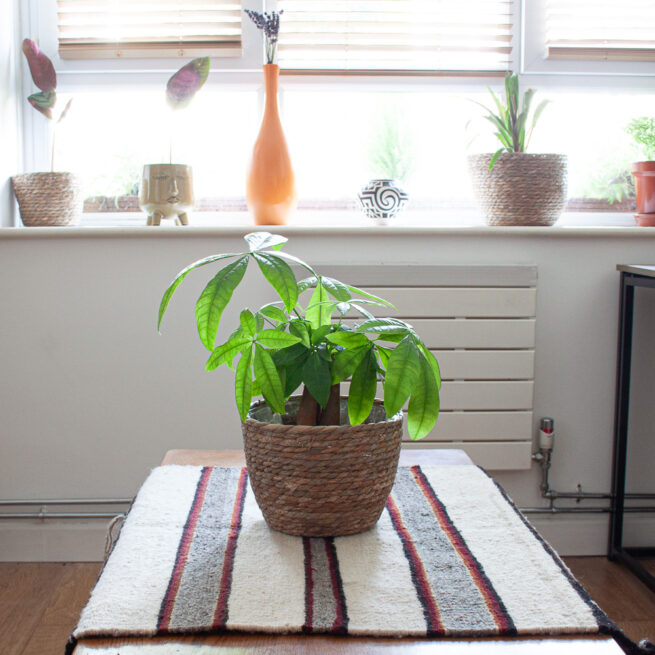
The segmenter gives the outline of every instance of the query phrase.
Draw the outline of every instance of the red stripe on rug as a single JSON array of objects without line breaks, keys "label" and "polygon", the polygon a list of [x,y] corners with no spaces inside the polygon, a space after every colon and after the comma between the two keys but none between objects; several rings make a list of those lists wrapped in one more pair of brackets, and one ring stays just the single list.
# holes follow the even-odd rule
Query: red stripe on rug
[{"label": "red stripe on rug", "polygon": [[462,536],[454,525],[443,504],[438,498],[432,487],[419,466],[412,466],[410,469],[417,484],[426,498],[442,530],[447,537],[467,568],[473,581],[480,593],[501,634],[515,631],[515,626],[504,605],[479,563],[466,544]]},{"label": "red stripe on rug", "polygon": [[212,471],[212,467],[203,467],[196,489],[195,495],[189,513],[178,549],[172,575],[161,606],[157,628],[157,632],[164,632],[168,630],[176,598],[180,585],[184,569],[204,500],[207,487]]},{"label": "red stripe on rug", "polygon": [[221,582],[213,621],[212,628],[221,628],[225,626],[228,616],[228,600],[231,589],[232,574],[237,541],[240,531],[247,484],[248,476],[245,466],[241,471],[238,483],[236,496],[233,508],[229,534],[226,546],[221,577]]},{"label": "red stripe on rug", "polygon": [[325,538],[325,549],[329,568],[332,591],[336,607],[336,613],[331,632],[339,634],[346,632],[348,620],[342,582],[339,569],[337,556],[333,538]]},{"label": "red stripe on rug", "polygon": [[304,560],[305,576],[305,623],[302,629],[303,633],[311,633],[313,629],[314,590],[311,547],[311,542],[309,537],[303,537]]},{"label": "red stripe on rug", "polygon": [[400,539],[410,567],[411,576],[420,601],[423,607],[427,625],[427,635],[441,635],[445,634],[438,607],[434,597],[422,562],[410,534],[403,522],[398,508],[390,494],[387,500],[386,506],[394,528]]}]

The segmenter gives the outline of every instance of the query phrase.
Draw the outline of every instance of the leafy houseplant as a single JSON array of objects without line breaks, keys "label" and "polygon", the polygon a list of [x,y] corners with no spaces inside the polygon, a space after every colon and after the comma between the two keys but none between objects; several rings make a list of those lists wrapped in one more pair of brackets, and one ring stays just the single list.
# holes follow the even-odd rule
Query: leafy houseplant
[{"label": "leafy houseplant", "polygon": [[32,173],[14,176],[12,180],[13,188],[19,203],[22,221],[26,226],[65,225],[77,222],[81,216],[82,202],[80,185],[75,175],[68,172],[55,172],[54,165],[56,128],[67,115],[72,102],[71,98],[55,119],[54,110],[57,99],[56,91],[57,77],[52,62],[31,39],[25,39],[22,44],[22,51],[26,58],[32,79],[39,91],[30,95],[27,99],[31,106],[53,123],[50,163],[50,172]]},{"label": "leafy houseplant", "polygon": [[[408,400],[408,431],[412,439],[422,439],[434,426],[439,412],[439,363],[410,325],[395,318],[375,318],[367,309],[372,306],[391,307],[389,302],[351,285],[321,275],[305,262],[280,250],[287,239],[261,231],[244,236],[250,249],[240,253],[214,254],[183,269],[161,297],[158,327],[174,292],[192,270],[219,261],[230,260],[209,282],[196,302],[196,322],[202,343],[211,353],[206,364],[207,371],[225,365],[235,370],[235,401],[244,426],[244,438],[261,415],[262,404],[271,422],[281,426],[267,426],[268,434],[274,427],[288,430],[279,436],[280,443],[292,438],[294,456],[306,456],[311,451],[314,460],[309,465],[306,457],[291,466],[291,472],[310,467],[305,483],[320,475],[313,467],[334,458],[333,470],[343,479],[343,465],[338,458],[339,447],[328,443],[331,430],[347,439],[338,446],[349,449],[348,460],[352,465],[352,453],[362,451],[351,473],[353,479],[360,476],[366,485],[374,484],[364,467],[377,460],[376,441],[371,452],[365,451],[357,438],[349,439],[346,431],[375,427],[372,412],[379,381],[385,391],[383,405],[379,405],[373,415],[382,414],[382,422],[392,421],[397,424],[393,443],[387,449],[393,463],[391,471],[386,470],[381,499],[376,500],[372,522],[370,517],[364,522],[368,528],[379,518],[394,477],[400,445],[400,419],[398,414]],[[280,298],[255,310],[243,308],[238,326],[216,347],[217,333],[222,315],[250,262],[254,262]],[[271,523],[259,496],[263,496],[256,466],[261,456],[254,456],[246,438],[246,454],[255,494],[270,525]],[[277,524],[273,526],[295,534],[337,534],[334,527],[308,528],[305,524],[295,531]],[[306,515],[313,499],[298,492],[298,480],[293,485],[293,502],[302,502],[301,514]],[[310,275],[298,282],[289,263],[297,265]],[[352,377],[347,398],[340,400],[340,385]],[[353,311],[362,317],[353,324],[345,320]],[[277,448],[276,437],[267,441],[268,452]],[[289,398],[303,384],[300,400]],[[316,448],[328,447],[325,457],[318,457]],[[276,502],[284,485],[278,477]],[[254,396],[262,395],[265,401],[251,405]],[[289,462],[289,452],[282,458],[281,470]],[[318,490],[324,499],[327,485]],[[298,408],[295,415],[288,413],[295,404]]]},{"label": "leafy houseplant", "polygon": [[531,116],[530,112],[535,90],[529,89],[520,97],[518,75],[505,74],[505,97],[503,101],[489,88],[494,104],[494,110],[482,105],[486,112],[485,117],[493,126],[501,147],[492,154],[471,155],[468,159],[475,194],[490,225],[552,225],[560,215],[566,203],[567,185],[566,173],[567,159],[565,155],[551,154],[528,154],[526,151],[536,123],[548,102],[542,101]]},{"label": "leafy houseplant", "polygon": [[644,157],[644,161],[634,162],[631,166],[635,187],[637,211],[636,220],[639,225],[646,226],[655,226],[655,117],[641,117],[632,120],[627,127],[627,131],[641,149]]},{"label": "leafy houseplant", "polygon": [[160,225],[162,218],[174,218],[178,224],[188,225],[188,213],[194,205],[192,170],[190,166],[179,164],[173,164],[173,117],[177,111],[188,106],[196,93],[205,83],[209,75],[210,63],[209,56],[194,59],[178,70],[168,81],[166,89],[166,99],[171,111],[171,131],[169,139],[169,164],[150,164],[144,166],[142,181],[139,196],[139,205],[148,214],[147,225]]}]

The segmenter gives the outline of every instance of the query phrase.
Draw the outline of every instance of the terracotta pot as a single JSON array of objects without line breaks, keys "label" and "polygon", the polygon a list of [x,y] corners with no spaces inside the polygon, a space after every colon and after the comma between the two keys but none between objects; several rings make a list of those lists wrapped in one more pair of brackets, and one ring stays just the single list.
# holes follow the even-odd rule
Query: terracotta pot
[{"label": "terracotta pot", "polygon": [[147,225],[160,225],[162,219],[169,218],[175,219],[178,224],[188,225],[188,212],[193,208],[194,202],[192,174],[191,166],[176,164],[151,164],[144,166],[139,196],[139,206],[148,214]]},{"label": "terracotta pot", "polygon": [[19,175],[12,177],[12,185],[19,205],[21,220],[25,226],[57,226],[74,225],[78,223],[81,217],[83,201],[79,179],[73,173],[63,172],[40,172]]},{"label": "terracotta pot", "polygon": [[489,166],[492,154],[473,155],[468,157],[468,165],[472,180],[474,193],[489,225],[536,226],[549,226],[556,222],[565,206],[567,195],[567,156],[558,154],[502,153],[490,171]]},{"label": "terracotta pot", "polygon": [[655,161],[643,161],[632,163],[631,168],[634,181],[636,195],[637,219],[638,224],[646,224],[643,222],[639,222],[639,215],[646,214],[655,213]]},{"label": "terracotta pot", "polygon": [[265,79],[266,102],[260,131],[254,147],[246,183],[246,198],[249,209],[253,212],[256,225],[282,225],[286,223],[291,212],[295,209],[297,202],[295,179],[288,150],[279,115],[277,95],[278,88],[279,66],[272,64],[267,64],[263,67]]}]

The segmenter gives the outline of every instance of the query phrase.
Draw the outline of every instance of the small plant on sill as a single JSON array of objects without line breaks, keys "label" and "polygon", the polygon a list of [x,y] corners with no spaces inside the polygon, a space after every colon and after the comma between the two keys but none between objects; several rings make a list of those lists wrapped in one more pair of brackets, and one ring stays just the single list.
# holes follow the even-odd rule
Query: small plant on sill
[{"label": "small plant on sill", "polygon": [[284,10],[260,13],[246,8],[244,11],[258,29],[264,33],[266,64],[275,64],[280,25],[280,17]]},{"label": "small plant on sill", "polygon": [[520,102],[518,75],[513,75],[508,71],[505,75],[505,98],[504,102],[488,87],[490,93],[494,102],[497,113],[480,103],[476,103],[483,107],[487,113],[485,118],[490,121],[496,130],[495,135],[502,145],[493,155],[489,164],[489,169],[492,169],[498,158],[504,152],[526,152],[534,128],[545,107],[549,101],[544,99],[536,108],[531,119],[529,119],[530,109],[535,90],[527,89],[523,95],[522,102]]},{"label": "small plant on sill", "polygon": [[628,125],[626,129],[627,133],[631,136],[640,149],[645,159],[650,161],[655,160],[655,118],[651,117],[640,117],[632,120]]},{"label": "small plant on sill", "polygon": [[[384,389],[384,408],[388,417],[394,416],[408,400],[408,430],[412,439],[421,439],[433,428],[439,412],[439,392],[441,381],[438,362],[410,324],[394,318],[375,318],[366,308],[371,306],[392,307],[390,303],[363,290],[318,273],[310,265],[280,250],[288,239],[266,232],[245,235],[249,251],[213,255],[198,261],[180,271],[163,296],[159,307],[158,328],[176,289],[191,271],[214,262],[231,259],[209,282],[197,300],[195,311],[198,333],[203,344],[211,353],[206,364],[207,371],[224,364],[235,371],[235,398],[240,417],[246,421],[253,396],[261,395],[274,414],[284,415],[286,401],[303,384],[304,388],[296,421],[300,425],[340,425],[340,383],[351,377],[347,407],[350,424],[364,423],[371,413],[379,381]],[[216,346],[217,331],[224,310],[244,276],[249,263],[254,262],[280,298],[254,311],[244,307],[240,314],[240,323],[224,342]],[[310,275],[298,282],[288,262],[305,269]],[[344,319],[354,311],[363,318],[351,326]],[[304,294],[310,296],[300,305],[299,298]]]}]

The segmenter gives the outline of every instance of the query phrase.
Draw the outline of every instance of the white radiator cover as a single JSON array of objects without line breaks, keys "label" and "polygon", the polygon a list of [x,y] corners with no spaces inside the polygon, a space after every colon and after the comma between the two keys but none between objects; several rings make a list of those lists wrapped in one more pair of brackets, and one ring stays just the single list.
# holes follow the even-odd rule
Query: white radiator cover
[{"label": "white radiator cover", "polygon": [[478,464],[489,470],[524,470],[530,468],[532,451],[537,268],[533,266],[334,266],[322,267],[322,273],[361,287],[393,303],[397,309],[383,312],[411,323],[439,360],[443,382],[441,392],[441,412],[436,426],[424,440],[413,443],[405,433],[405,447],[462,448]]}]

